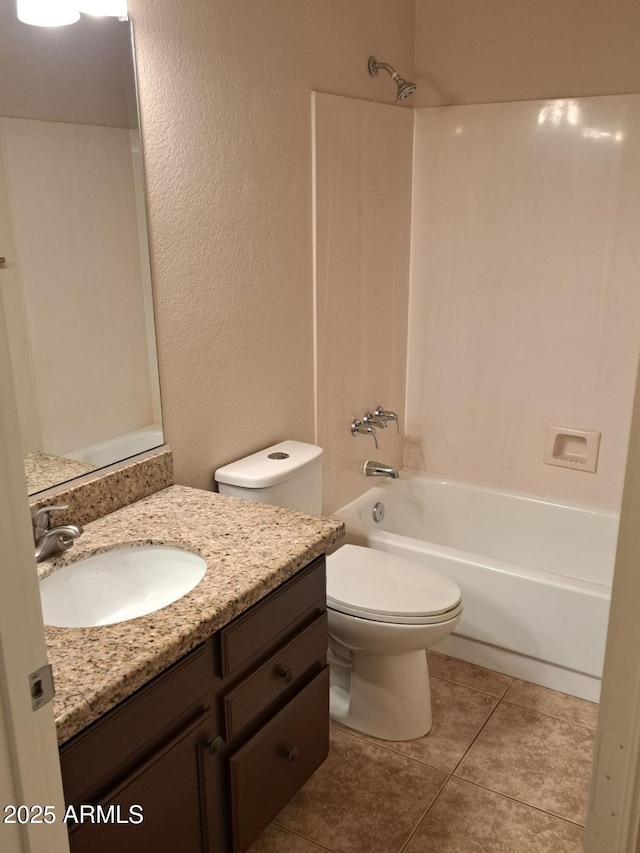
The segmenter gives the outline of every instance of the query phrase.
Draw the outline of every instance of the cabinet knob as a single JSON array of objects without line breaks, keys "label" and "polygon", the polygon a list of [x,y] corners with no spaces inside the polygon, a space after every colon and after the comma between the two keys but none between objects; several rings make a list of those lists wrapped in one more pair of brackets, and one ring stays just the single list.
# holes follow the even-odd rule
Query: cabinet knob
[{"label": "cabinet knob", "polygon": [[283,754],[287,759],[290,764],[294,763],[297,760],[299,752],[297,747],[294,747],[290,749],[285,748],[283,751]]},{"label": "cabinet knob", "polygon": [[217,738],[207,740],[205,743],[205,746],[209,753],[209,754],[214,755],[218,753],[224,744],[224,739],[220,736],[215,737]]},{"label": "cabinet knob", "polygon": [[291,667],[286,668],[281,666],[278,671],[278,675],[283,679],[286,684],[291,684],[294,679],[295,675],[295,670]]}]

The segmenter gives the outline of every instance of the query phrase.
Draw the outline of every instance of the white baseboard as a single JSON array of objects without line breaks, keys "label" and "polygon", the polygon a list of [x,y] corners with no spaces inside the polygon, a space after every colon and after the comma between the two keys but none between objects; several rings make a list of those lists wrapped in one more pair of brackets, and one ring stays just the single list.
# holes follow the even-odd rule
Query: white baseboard
[{"label": "white baseboard", "polygon": [[434,651],[511,676],[581,698],[596,702],[599,702],[601,679],[552,664],[454,634],[451,634],[431,649]]}]

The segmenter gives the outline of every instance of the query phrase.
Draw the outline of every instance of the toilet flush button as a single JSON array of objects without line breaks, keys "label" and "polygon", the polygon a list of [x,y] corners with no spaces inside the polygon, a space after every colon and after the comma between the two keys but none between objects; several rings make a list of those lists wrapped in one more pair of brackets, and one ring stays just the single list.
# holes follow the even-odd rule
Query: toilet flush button
[{"label": "toilet flush button", "polygon": [[280,460],[288,459],[289,458],[289,454],[284,452],[273,452],[275,453],[268,454],[267,458],[271,459]]}]

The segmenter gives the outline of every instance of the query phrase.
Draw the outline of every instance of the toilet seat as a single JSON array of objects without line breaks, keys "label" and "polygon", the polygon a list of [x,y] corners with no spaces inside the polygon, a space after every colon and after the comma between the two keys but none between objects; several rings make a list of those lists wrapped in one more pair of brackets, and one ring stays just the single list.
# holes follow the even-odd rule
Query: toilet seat
[{"label": "toilet seat", "polygon": [[455,618],[462,610],[461,591],[454,581],[437,571],[413,561],[370,548],[345,544],[327,558],[327,604],[329,608],[344,614],[371,621],[413,625],[437,623]]}]

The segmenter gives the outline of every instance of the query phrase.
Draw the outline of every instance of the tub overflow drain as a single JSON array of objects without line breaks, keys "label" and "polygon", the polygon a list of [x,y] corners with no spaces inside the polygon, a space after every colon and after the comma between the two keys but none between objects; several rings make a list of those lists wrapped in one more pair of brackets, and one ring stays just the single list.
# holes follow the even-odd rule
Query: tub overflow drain
[{"label": "tub overflow drain", "polygon": [[373,518],[375,522],[379,523],[384,519],[385,511],[385,507],[381,502],[377,502],[374,506],[373,511]]}]

